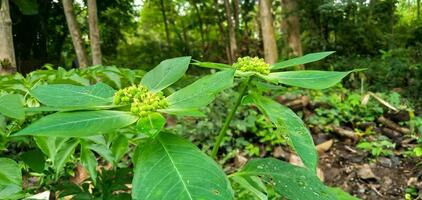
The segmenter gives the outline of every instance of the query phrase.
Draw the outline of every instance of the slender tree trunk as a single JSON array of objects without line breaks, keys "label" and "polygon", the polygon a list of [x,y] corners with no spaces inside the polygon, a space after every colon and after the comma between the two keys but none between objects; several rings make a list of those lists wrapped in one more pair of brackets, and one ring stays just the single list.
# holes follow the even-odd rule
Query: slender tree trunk
[{"label": "slender tree trunk", "polygon": [[420,19],[420,0],[417,0],[417,19]]},{"label": "slender tree trunk", "polygon": [[201,45],[203,50],[204,51],[206,47],[204,35],[204,31],[203,22],[200,10],[196,2],[194,1],[191,2],[193,6],[194,6],[198,21],[199,25],[199,29],[201,41]]},{"label": "slender tree trunk", "polygon": [[233,15],[235,27],[235,30],[236,32],[239,31],[239,27],[240,21],[239,23],[240,7],[239,0],[233,0]]},{"label": "slender tree trunk", "polygon": [[97,5],[96,0],[88,0],[88,16],[89,30],[91,47],[92,55],[92,59],[93,65],[101,65],[102,63],[102,56],[100,44],[100,37],[98,24],[97,9]]},{"label": "slender tree trunk", "polygon": [[63,6],[69,31],[71,36],[72,41],[77,57],[78,63],[81,68],[84,68],[88,66],[88,62],[86,52],[84,47],[84,43],[82,39],[82,35],[73,10],[73,0],[63,0]]},{"label": "slender tree trunk", "polygon": [[[286,25],[285,26],[286,31],[288,39],[289,46],[293,52],[289,55],[296,56],[301,56],[303,55],[301,42],[300,37],[300,29],[299,18],[297,15],[297,4],[296,0],[282,0],[282,7],[284,15],[284,21],[282,24]],[[303,66],[299,66],[298,69],[302,69],[305,67]]]},{"label": "slender tree trunk", "polygon": [[233,17],[231,13],[230,3],[229,0],[224,0],[225,4],[225,9],[227,18],[229,33],[229,44],[231,61],[230,64],[234,62],[235,62],[236,59],[238,55],[237,54],[237,45],[235,29],[233,22]]},{"label": "slender tree trunk", "polygon": [[1,71],[4,66],[4,70],[11,71],[16,71],[16,62],[13,42],[12,27],[12,23],[10,15],[9,2],[9,0],[0,0],[0,55],[0,59],[1,63],[0,68]]},{"label": "slender tree trunk", "polygon": [[[230,49],[230,45],[228,41],[225,36],[227,35],[223,26],[223,20],[221,16],[222,16],[222,12],[221,14],[218,9],[215,9],[214,11],[217,17],[218,23],[217,23],[220,33],[220,41],[223,42],[225,49],[226,56],[227,58],[227,63],[233,63],[232,58],[231,60]],[[219,2],[218,0],[214,0],[215,7],[218,8],[219,4]]]},{"label": "slender tree trunk", "polygon": [[278,54],[275,37],[273,23],[273,19],[271,9],[271,0],[260,0],[259,2],[260,12],[261,26],[263,39],[264,49],[264,57],[266,62],[272,64],[273,64],[277,61],[278,55]]},{"label": "slender tree trunk", "polygon": [[165,28],[166,40],[167,44],[167,48],[170,48],[170,35],[168,25],[167,15],[166,14],[164,1],[162,0],[160,0],[160,7],[163,19],[163,23]]}]

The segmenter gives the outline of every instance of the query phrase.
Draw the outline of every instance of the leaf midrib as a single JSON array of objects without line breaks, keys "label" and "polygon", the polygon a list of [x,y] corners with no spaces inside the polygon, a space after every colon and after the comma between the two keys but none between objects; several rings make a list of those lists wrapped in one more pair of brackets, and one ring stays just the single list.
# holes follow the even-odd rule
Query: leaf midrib
[{"label": "leaf midrib", "polygon": [[[97,99],[104,101],[107,101],[107,99],[103,97],[93,95],[91,92],[93,92],[93,90],[85,89],[85,91],[77,91],[67,88],[61,88],[59,89],[64,90],[68,92],[79,94],[83,95]],[[43,95],[49,96],[53,96],[55,95],[50,95],[50,93],[45,94]],[[86,92],[88,93],[85,93]]]},{"label": "leaf midrib", "polygon": [[93,121],[95,120],[102,119],[117,118],[122,115],[117,113],[115,115],[104,117],[98,117],[87,119],[75,121],[67,122],[63,123],[55,124],[48,126],[44,126],[41,128],[35,130],[42,130],[51,128],[65,125],[78,123],[85,122]]},{"label": "leaf midrib", "polygon": [[164,142],[161,141],[161,138],[157,138],[160,143],[163,147],[163,148],[165,151],[171,162],[171,163],[173,166],[178,176],[181,181],[181,184],[182,182],[184,189],[185,187],[186,192],[188,195],[190,200],[194,200],[193,199],[188,189],[186,184],[175,163],[173,160],[173,159],[168,151],[168,150],[165,145]]},{"label": "leaf midrib", "polygon": [[[280,75],[285,75],[288,73],[284,73],[282,72],[278,74],[273,73],[275,74],[273,74],[274,77],[278,77],[283,79],[284,80],[306,80],[321,79],[335,77],[341,74],[338,73],[334,74],[320,74],[319,76],[315,76],[315,75],[312,77],[285,77],[281,76],[281,78]],[[343,75],[342,73],[341,75]]]}]

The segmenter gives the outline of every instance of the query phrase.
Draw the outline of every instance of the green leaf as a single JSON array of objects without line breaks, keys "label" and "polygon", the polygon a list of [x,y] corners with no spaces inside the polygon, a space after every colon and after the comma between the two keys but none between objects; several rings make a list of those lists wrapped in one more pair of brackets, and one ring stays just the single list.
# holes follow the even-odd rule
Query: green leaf
[{"label": "green leaf", "polygon": [[66,162],[70,159],[71,155],[74,154],[75,149],[79,143],[79,141],[75,139],[65,141],[58,149],[57,147],[57,152],[55,156],[54,157],[53,163],[53,167],[55,170],[56,175],[58,175],[64,167]]},{"label": "green leaf", "polygon": [[21,199],[25,196],[21,193],[21,187],[13,184],[9,184],[11,185],[0,185],[0,198],[1,200],[3,199],[7,200],[14,199]]},{"label": "green leaf", "polygon": [[126,153],[129,147],[129,145],[128,138],[124,135],[119,135],[118,137],[114,139],[112,144],[111,149],[113,155],[116,163],[119,162]]},{"label": "green leaf", "polygon": [[17,5],[19,9],[22,13],[22,14],[27,15],[34,15],[38,14],[38,4],[36,0],[12,0],[13,3]]},{"label": "green leaf", "polygon": [[147,135],[154,138],[163,128],[166,122],[166,119],[159,113],[152,113],[144,117],[139,119],[136,126],[138,131]]},{"label": "green leaf", "polygon": [[138,147],[143,149],[141,149],[134,173],[132,196],[134,200],[174,200],[199,199],[226,200],[233,199],[231,187],[222,169],[211,158],[206,155],[195,146],[189,142],[177,136],[166,133],[160,133],[155,140],[150,140],[146,143]]},{"label": "green leaf", "polygon": [[14,160],[7,158],[0,158],[0,185],[15,185],[21,187],[22,183],[22,179],[21,170],[19,166]]},{"label": "green leaf", "polygon": [[87,147],[90,149],[94,151],[100,155],[106,160],[112,164],[114,165],[116,160],[112,152],[106,145],[102,144],[91,144]]},{"label": "green leaf", "polygon": [[108,133],[114,130],[127,126],[137,121],[138,117],[128,112],[118,111],[111,111],[104,110],[100,111],[89,111],[75,112],[55,113],[42,118],[24,129],[13,135],[16,136],[23,135],[44,136],[76,137],[90,136]]},{"label": "green leaf", "polygon": [[326,186],[324,186],[317,176],[307,169],[305,168],[294,166],[288,163],[272,158],[266,158],[262,159],[255,159],[250,161],[238,172],[230,176],[251,177],[258,177],[262,178],[264,182],[273,186],[276,192],[287,199],[292,200],[328,200],[335,199],[329,192]]},{"label": "green leaf", "polygon": [[287,135],[290,140],[290,144],[297,153],[303,162],[305,166],[312,170],[314,172],[316,172],[317,160],[317,155],[314,143],[310,133],[303,122],[293,111],[288,108],[269,98],[261,96],[255,94],[251,96],[259,109],[268,116],[271,121],[276,125],[276,127],[284,131]]},{"label": "green leaf", "polygon": [[[249,182],[245,177],[237,176],[233,176],[229,178],[236,182],[242,187],[243,187],[251,192],[257,197],[261,200],[267,200],[268,198],[266,194],[264,194],[264,192],[260,190],[262,188],[257,188],[257,185],[250,182],[252,182],[251,178]],[[257,178],[255,177],[249,177],[252,178]],[[262,184],[262,181],[261,182]]]},{"label": "green leaf", "polygon": [[359,200],[359,198],[357,198],[344,191],[340,188],[336,187],[328,187],[329,192],[334,196],[335,196],[337,200]]},{"label": "green leaf", "polygon": [[172,109],[195,109],[202,108],[207,105],[214,100],[215,96],[221,91],[233,85],[233,81],[235,69],[226,70],[210,75],[204,77],[196,81],[190,85],[170,95],[167,99],[170,105],[167,109],[171,110]]},{"label": "green leaf", "polygon": [[99,83],[91,86],[79,86],[66,84],[44,85],[39,86],[31,91],[31,95],[38,99],[42,104],[52,107],[59,107],[63,108],[76,107],[92,107],[106,105],[111,104],[114,94],[114,89],[107,85],[103,83]]},{"label": "green leaf", "polygon": [[41,151],[49,158],[53,161],[55,160],[55,158],[57,150],[61,148],[61,146],[70,138],[52,137],[41,136],[38,136],[34,137],[35,142]]},{"label": "green leaf", "polygon": [[181,108],[182,109],[176,109],[174,108],[170,109],[166,108],[168,109],[163,109],[157,110],[160,112],[174,115],[183,116],[190,116],[201,117],[205,117],[206,115],[202,112],[197,109],[193,108],[194,109],[189,108],[185,109]]},{"label": "green leaf", "polygon": [[307,54],[303,56],[291,59],[274,64],[269,68],[272,69],[272,70],[285,68],[295,66],[301,65],[317,61],[322,59],[334,53],[336,51],[326,51],[328,52],[323,52],[313,53]]},{"label": "green leaf", "polygon": [[24,153],[20,156],[21,158],[29,167],[30,168],[36,172],[41,173],[42,173],[45,167],[45,163],[46,161],[43,152],[37,149],[33,150],[31,150]]},{"label": "green leaf", "polygon": [[215,69],[223,70],[227,69],[231,69],[234,68],[230,65],[221,63],[205,62],[196,62],[191,64],[194,65],[201,67]]},{"label": "green leaf", "polygon": [[355,70],[345,72],[329,71],[305,70],[300,71],[294,71],[278,72],[270,73],[267,77],[267,79],[273,81],[287,85],[294,86],[311,89],[323,89],[331,87],[340,82],[343,78]]},{"label": "green leaf", "polygon": [[180,57],[169,59],[163,61],[157,66],[153,69],[145,74],[140,83],[147,87],[150,91],[155,92],[160,91],[165,88],[169,86],[181,78],[185,73],[188,68],[191,59],[190,55],[185,57]]},{"label": "green leaf", "polygon": [[82,165],[88,170],[90,176],[92,181],[96,184],[97,175],[97,171],[96,169],[98,165],[98,163],[94,154],[87,146],[87,144],[83,143],[81,145],[81,152],[80,157]]},{"label": "green leaf", "polygon": [[8,117],[9,117],[22,120],[26,117],[25,116],[23,105],[23,99],[21,95],[15,94],[9,94],[1,95],[0,93],[0,114],[2,114]]}]

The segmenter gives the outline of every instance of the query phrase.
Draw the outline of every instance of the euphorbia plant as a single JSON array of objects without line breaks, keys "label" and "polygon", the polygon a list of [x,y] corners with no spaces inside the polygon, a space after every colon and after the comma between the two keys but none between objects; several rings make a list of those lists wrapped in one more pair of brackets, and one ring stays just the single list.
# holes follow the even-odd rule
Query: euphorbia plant
[{"label": "euphorbia plant", "polygon": [[[44,106],[26,109],[30,112],[56,112],[40,119],[14,135],[19,136],[32,135],[43,153],[52,159],[56,170],[60,170],[79,143],[81,147],[81,162],[88,170],[95,184],[97,161],[93,152],[97,153],[114,165],[119,160],[127,149],[128,142],[124,134],[125,127],[134,127],[137,150],[133,153],[132,160],[135,167],[132,185],[132,199],[225,199],[233,199],[234,195],[228,177],[242,186],[248,189],[260,199],[266,199],[267,190],[264,184],[271,185],[276,193],[288,199],[330,199],[334,198],[315,175],[317,157],[312,139],[300,118],[289,109],[264,96],[255,87],[261,80],[271,82],[316,89],[328,87],[338,82],[350,72],[297,71],[285,72],[271,72],[279,69],[318,60],[333,52],[324,52],[305,56],[269,66],[261,59],[248,57],[242,58],[232,66],[223,64],[198,62],[195,65],[221,69],[221,71],[201,78],[190,85],[167,96],[162,91],[182,77],[186,71],[190,62],[190,57],[183,57],[166,60],[147,73],[139,83],[116,92],[106,84],[101,83],[91,86],[79,86],[60,84],[39,86],[29,92]],[[216,162],[190,142],[163,129],[167,119],[162,115],[202,116],[200,109],[209,104],[220,91],[233,85],[234,76],[241,78],[240,94],[236,100],[235,105],[229,112],[214,147],[212,155],[214,159],[237,108],[242,104],[255,104],[276,126],[284,131],[292,146],[301,158],[306,167],[297,167],[275,159],[258,159],[250,161],[240,171],[227,176]],[[97,141],[102,134],[108,135],[113,134],[111,145],[106,142]]]}]

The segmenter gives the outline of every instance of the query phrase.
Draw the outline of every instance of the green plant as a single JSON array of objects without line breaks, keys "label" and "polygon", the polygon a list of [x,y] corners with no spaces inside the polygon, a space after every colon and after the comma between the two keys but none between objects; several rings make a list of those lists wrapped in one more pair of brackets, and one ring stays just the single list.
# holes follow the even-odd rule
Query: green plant
[{"label": "green plant", "polygon": [[395,144],[387,140],[379,140],[381,141],[362,142],[358,143],[356,147],[365,151],[366,151],[370,152],[372,156],[376,157],[383,156],[388,156],[393,155],[393,151],[395,148]]},{"label": "green plant", "polygon": [[[6,106],[0,107],[0,113],[12,118],[21,119],[31,115],[43,113],[48,115],[36,119],[24,128],[7,137],[18,139],[32,137],[33,141],[40,151],[36,155],[41,159],[46,158],[47,165],[36,164],[27,158],[27,165],[34,170],[44,171],[50,169],[54,172],[53,181],[57,181],[62,173],[67,161],[77,159],[87,169],[96,191],[87,195],[91,197],[104,197],[114,190],[107,187],[106,174],[98,174],[97,167],[105,163],[110,163],[113,168],[125,167],[130,163],[134,165],[132,187],[132,199],[234,199],[234,194],[228,178],[244,187],[256,197],[281,197],[289,199],[335,199],[335,197],[316,175],[317,154],[310,134],[301,119],[288,108],[263,95],[262,82],[278,83],[312,89],[323,89],[334,85],[351,72],[307,71],[297,71],[275,72],[274,71],[319,60],[334,52],[322,52],[304,56],[272,65],[268,65],[260,59],[245,58],[233,66],[223,64],[198,62],[197,66],[221,69],[221,71],[201,78],[189,85],[168,95],[167,91],[161,92],[181,78],[186,73],[191,57],[182,57],[165,60],[144,75],[140,82],[117,92],[111,87],[103,83],[93,85],[81,86],[66,84],[37,84],[27,91],[37,102],[36,106],[24,108],[24,102],[13,103],[12,99],[19,96],[3,98]],[[303,161],[305,167],[297,167],[282,161],[270,158],[251,160],[240,170],[227,176],[221,168],[211,157],[216,158],[218,150],[225,137],[230,124],[240,105],[256,108],[264,114],[284,136]],[[239,77],[240,84],[238,96],[228,114],[215,143],[210,157],[198,149],[195,145],[165,129],[166,117],[173,115],[198,117],[203,115],[202,109],[212,101],[220,91],[233,86],[234,77]],[[14,188],[13,193],[20,191],[20,168],[15,166],[0,170],[6,178],[0,185]],[[87,190],[85,186],[76,192],[83,193]],[[8,112],[12,105],[18,112]],[[131,160],[121,160],[127,154]],[[15,165],[13,160],[3,158],[10,160],[10,166]]]}]

